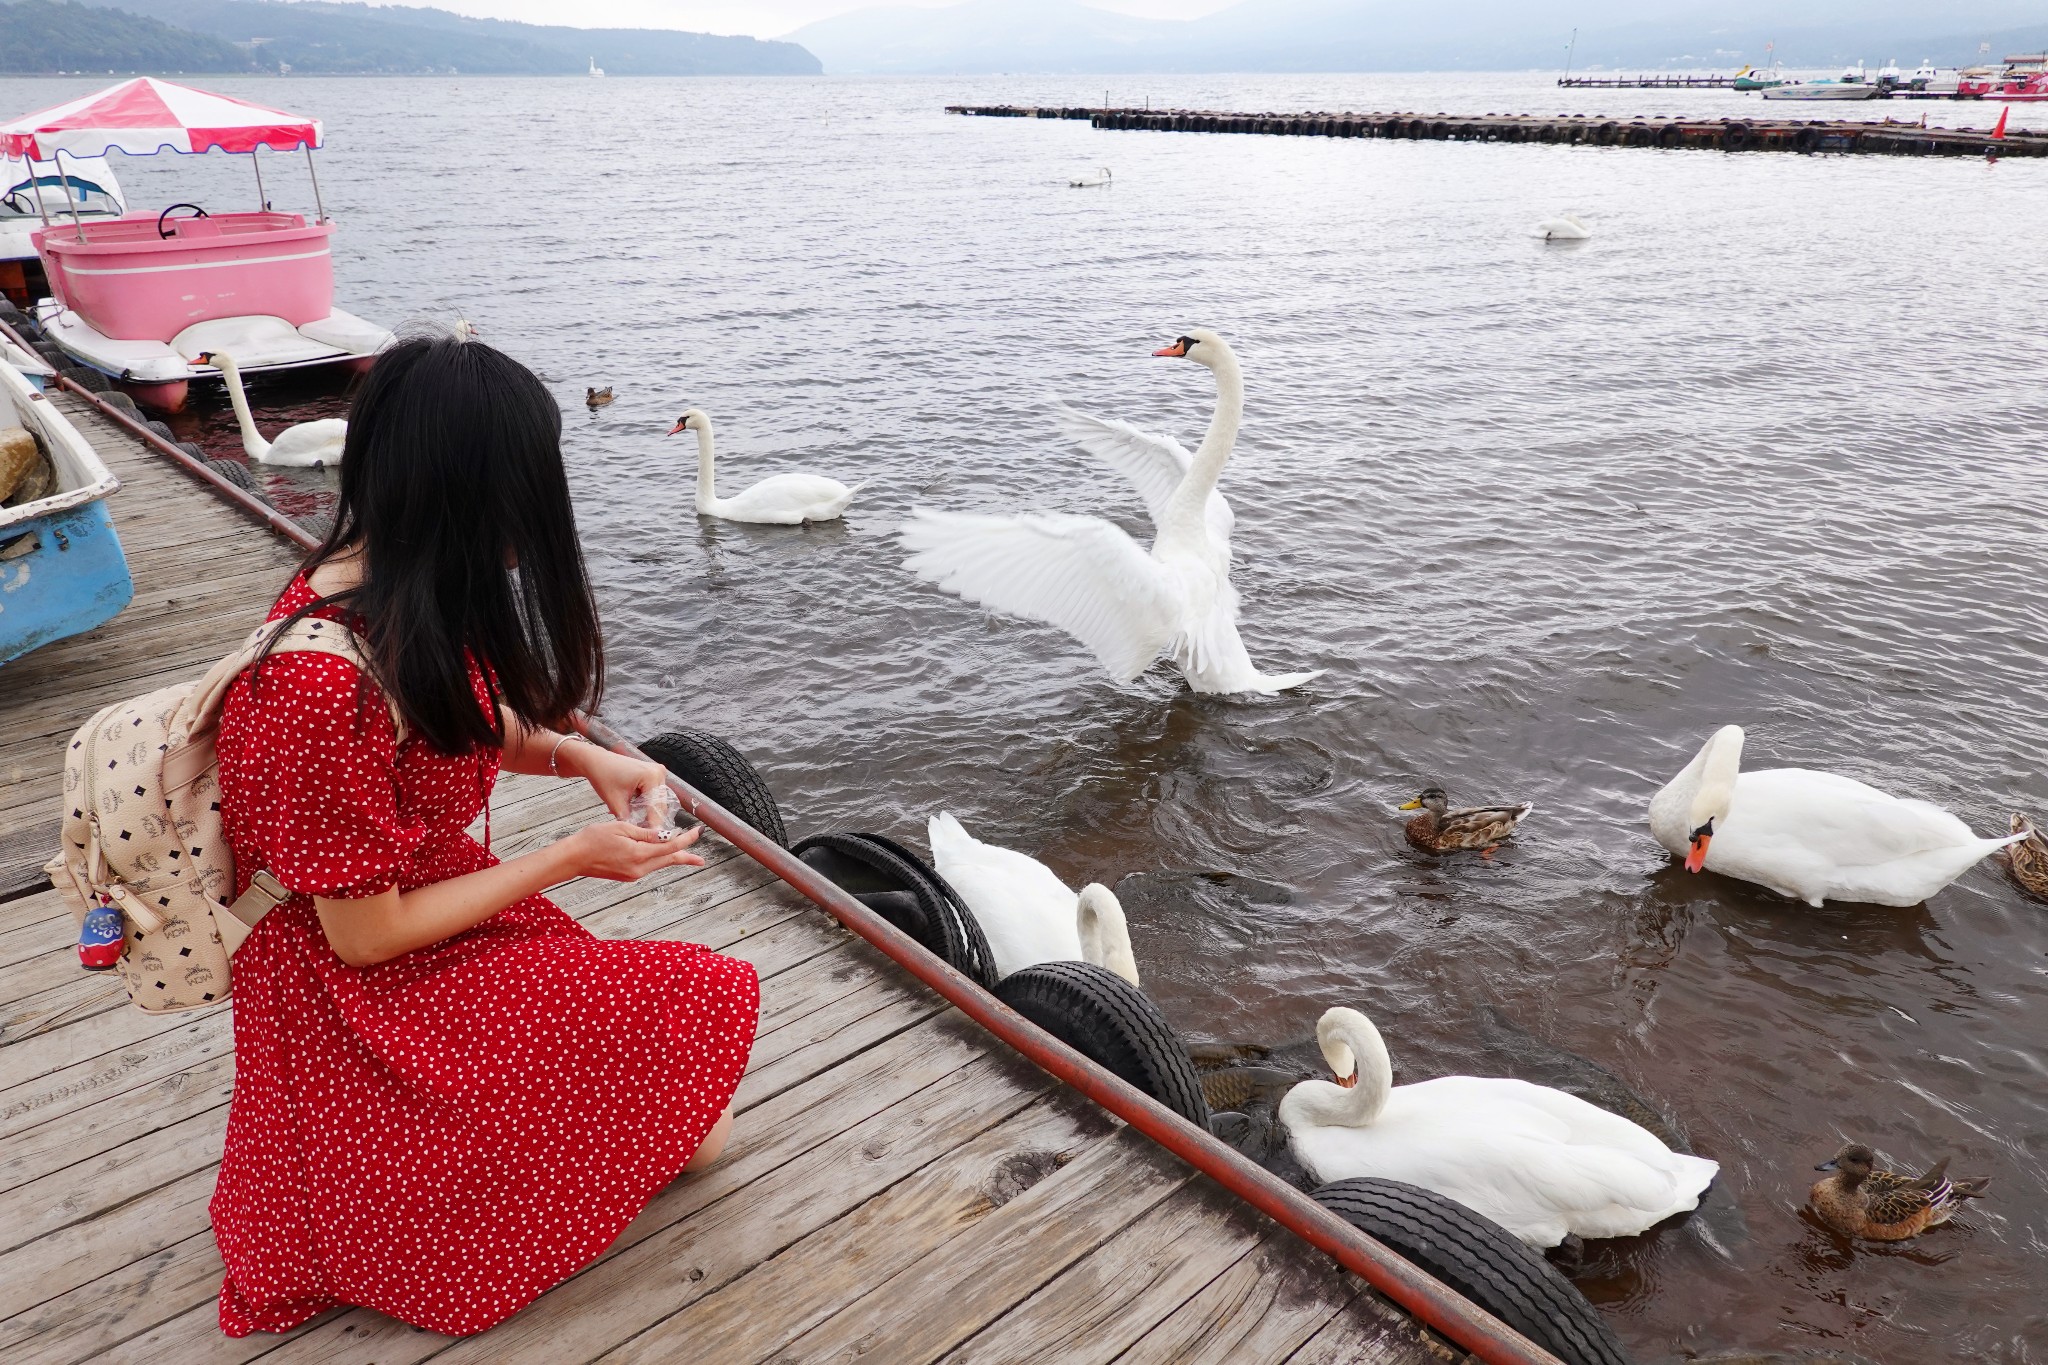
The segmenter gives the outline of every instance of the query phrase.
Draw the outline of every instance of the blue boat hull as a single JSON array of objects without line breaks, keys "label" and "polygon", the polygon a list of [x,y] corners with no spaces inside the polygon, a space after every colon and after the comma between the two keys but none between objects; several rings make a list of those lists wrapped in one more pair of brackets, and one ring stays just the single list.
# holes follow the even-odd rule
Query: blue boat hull
[{"label": "blue boat hull", "polygon": [[36,548],[21,556],[0,561],[0,665],[41,646],[92,629],[117,615],[132,599],[133,587],[125,556],[103,499],[38,518],[0,532],[0,551],[24,534],[37,537]]}]

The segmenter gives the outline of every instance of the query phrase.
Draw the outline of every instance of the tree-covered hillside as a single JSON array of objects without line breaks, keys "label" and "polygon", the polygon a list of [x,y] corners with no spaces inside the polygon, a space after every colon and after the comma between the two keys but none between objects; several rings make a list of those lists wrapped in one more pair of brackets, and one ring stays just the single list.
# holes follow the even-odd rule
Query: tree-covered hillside
[{"label": "tree-covered hillside", "polygon": [[152,74],[241,72],[253,68],[248,52],[217,36],[197,33],[137,15],[116,13],[63,0],[0,0],[0,73],[84,72],[147,73]]}]

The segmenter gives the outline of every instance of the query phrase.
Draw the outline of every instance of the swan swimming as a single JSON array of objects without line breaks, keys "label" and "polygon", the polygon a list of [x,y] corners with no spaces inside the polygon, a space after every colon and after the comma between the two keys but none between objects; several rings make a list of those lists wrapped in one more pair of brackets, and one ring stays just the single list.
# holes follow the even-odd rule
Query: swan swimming
[{"label": "swan swimming", "polygon": [[1252,663],[1237,630],[1238,596],[1230,581],[1232,513],[1216,486],[1234,446],[1244,407],[1241,369],[1233,350],[1213,331],[1194,330],[1154,355],[1192,359],[1216,374],[1219,400],[1208,430],[1192,457],[1175,440],[1146,434],[1127,424],[1060,410],[1063,433],[1125,476],[1145,502],[1156,531],[1149,554],[1113,523],[1099,517],[1042,511],[1000,516],[916,508],[898,534],[912,555],[904,565],[923,579],[979,605],[1060,628],[1088,647],[1114,679],[1130,683],[1165,652],[1197,693],[1279,692],[1306,683],[1320,670],[1268,676]]},{"label": "swan swimming", "polygon": [[224,378],[246,453],[251,459],[275,466],[317,468],[339,463],[343,457],[348,426],[344,419],[329,418],[298,424],[282,430],[273,440],[265,441],[255,425],[235,360],[225,352],[207,351],[195,356],[198,363],[216,366]]},{"label": "swan swimming", "polygon": [[1652,798],[1648,817],[1653,836],[1692,872],[1706,870],[1748,881],[1817,907],[1830,900],[1897,906],[1919,905],[1991,852],[2025,838],[2024,833],[1980,840],[1959,818],[1928,802],[1895,797],[1847,777],[1795,768],[1741,772],[1744,731],[1730,724],[1712,735],[1690,763]]},{"label": "swan swimming", "polygon": [[1396,1087],[1384,1040],[1363,1013],[1340,1007],[1327,1010],[1316,1027],[1318,1045],[1339,1081],[1305,1080],[1289,1090],[1277,1109],[1292,1151],[1319,1183],[1366,1176],[1404,1181],[1458,1201],[1534,1247],[1554,1247],[1570,1236],[1597,1238],[1635,1235],[1674,1215],[1693,1209],[1718,1172],[1716,1162],[1673,1151],[1641,1126],[1562,1091],[1511,1079],[1452,1076]]},{"label": "swan swimming", "polygon": [[1135,985],[1141,985],[1122,905],[1107,887],[1093,882],[1076,895],[1043,863],[1023,853],[982,842],[969,834],[949,812],[931,816],[927,830],[936,872],[957,891],[974,915],[988,941],[999,978],[1043,962],[1080,960],[1108,969]]},{"label": "swan swimming", "polygon": [[1558,217],[1545,220],[1536,225],[1533,235],[1547,241],[1577,241],[1590,239],[1591,231],[1576,215],[1565,214]]},{"label": "swan swimming", "polygon": [[667,435],[694,430],[698,441],[698,474],[695,506],[699,514],[742,523],[793,525],[839,519],[861,485],[850,489],[828,477],[798,473],[774,475],[727,499],[716,495],[712,423],[701,409],[686,410]]}]

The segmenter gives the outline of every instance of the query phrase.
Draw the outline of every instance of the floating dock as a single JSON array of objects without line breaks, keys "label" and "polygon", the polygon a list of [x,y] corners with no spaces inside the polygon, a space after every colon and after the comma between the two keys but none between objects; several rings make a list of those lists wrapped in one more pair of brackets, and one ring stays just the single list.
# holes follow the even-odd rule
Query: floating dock
[{"label": "floating dock", "polygon": [[[777,858],[706,835],[707,865],[626,884],[581,879],[553,890],[555,900],[597,934],[695,941],[753,963],[763,979],[763,1012],[728,1153],[713,1169],[672,1183],[596,1262],[493,1331],[463,1340],[420,1331],[367,1310],[337,1310],[286,1336],[221,1337],[215,1317],[222,1268],[207,1218],[235,1068],[230,1007],[166,1016],[133,1010],[117,980],[78,968],[72,918],[38,871],[54,845],[63,737],[101,704],[197,674],[241,641],[294,571],[299,551],[250,516],[290,528],[251,499],[233,507],[211,478],[67,384],[51,396],[124,482],[111,504],[135,573],[136,599],[112,624],[26,655],[0,671],[0,828],[11,832],[0,848],[0,1356],[13,1365],[328,1361],[357,1365],[800,1360],[1146,1362],[1445,1365],[1472,1360],[1558,1365],[1547,1355],[1317,1206],[1286,1224],[1288,1188],[1254,1208],[1262,1173],[1210,1138],[1041,1033],[1027,1058],[1002,1007],[850,901],[843,914]],[[507,774],[492,798],[495,851],[509,857],[602,817],[586,786]],[[1476,1356],[1453,1349],[1332,1257],[1431,1310]]]},{"label": "floating dock", "polygon": [[2048,156],[2048,133],[2013,132],[2000,139],[1990,131],[1923,127],[1919,122],[1814,120],[1768,117],[1729,119],[1646,118],[1616,119],[1579,115],[1475,115],[1343,112],[1265,113],[1119,108],[951,105],[946,112],[970,116],[1083,120],[1103,129],[1321,137],[1531,143],[1730,151],[1772,151],[1985,157]]}]

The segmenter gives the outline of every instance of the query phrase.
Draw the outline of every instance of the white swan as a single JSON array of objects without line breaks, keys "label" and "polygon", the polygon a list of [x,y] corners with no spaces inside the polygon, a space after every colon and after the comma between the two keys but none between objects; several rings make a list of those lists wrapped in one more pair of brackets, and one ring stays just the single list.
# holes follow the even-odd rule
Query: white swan
[{"label": "white swan", "polygon": [[262,463],[281,466],[317,468],[339,463],[343,458],[347,429],[346,420],[335,418],[321,419],[289,427],[267,442],[256,428],[235,360],[225,352],[211,351],[198,354],[197,363],[215,365],[223,375],[247,456]]},{"label": "white swan", "polygon": [[1107,166],[1101,166],[1097,168],[1100,176],[1090,176],[1086,175],[1069,180],[1069,187],[1080,188],[1106,187],[1112,183],[1112,172]]},{"label": "white swan", "polygon": [[1684,856],[1688,871],[1708,870],[1761,885],[1816,907],[1829,900],[1900,906],[1916,905],[1935,894],[1988,854],[2026,835],[1980,839],[1956,816],[1925,801],[1897,798],[1847,777],[1798,768],[1741,772],[1744,731],[1731,724],[1716,731],[1689,764],[1652,798],[1648,818],[1654,838],[1672,854]]},{"label": "white swan", "polygon": [[1243,387],[1239,361],[1220,335],[1199,329],[1154,354],[1190,358],[1217,375],[1219,402],[1203,441],[1192,458],[1176,441],[1061,409],[1064,433],[1124,475],[1145,501],[1156,531],[1149,554],[1115,525],[1100,517],[1040,512],[993,516],[915,508],[899,535],[913,555],[905,566],[943,589],[993,610],[1057,626],[1088,646],[1113,677],[1125,683],[1136,678],[1162,653],[1169,654],[1194,691],[1203,693],[1276,692],[1306,683],[1317,671],[1264,675],[1251,661],[1237,630],[1238,596],[1229,579],[1232,513],[1215,487],[1232,451],[1242,417]]},{"label": "white swan", "polygon": [[1591,231],[1576,215],[1565,214],[1555,218],[1544,220],[1535,227],[1534,235],[1547,241],[1573,241],[1590,239]]},{"label": "white swan", "polygon": [[1571,1095],[1514,1079],[1454,1076],[1395,1087],[1386,1047],[1372,1022],[1355,1010],[1333,1007],[1318,1021],[1317,1042],[1340,1082],[1310,1079],[1291,1088],[1276,1110],[1294,1153],[1319,1183],[1369,1175],[1418,1185],[1464,1204],[1534,1247],[1556,1246],[1569,1235],[1590,1238],[1630,1236],[1693,1207],[1719,1171],[1716,1162],[1672,1151],[1643,1127]]},{"label": "white swan", "polygon": [[684,413],[667,435],[688,430],[696,432],[698,444],[698,468],[696,504],[697,513],[737,522],[790,525],[837,520],[863,484],[850,489],[833,479],[809,474],[778,474],[761,481],[730,499],[716,496],[712,423],[704,411],[692,408]]},{"label": "white swan", "polygon": [[1093,882],[1076,895],[1047,866],[1028,855],[974,839],[950,813],[941,812],[929,820],[928,833],[935,871],[957,891],[973,912],[987,939],[1000,977],[1042,962],[1083,960],[1105,968],[1136,985],[1141,984],[1121,903],[1107,887]]}]

